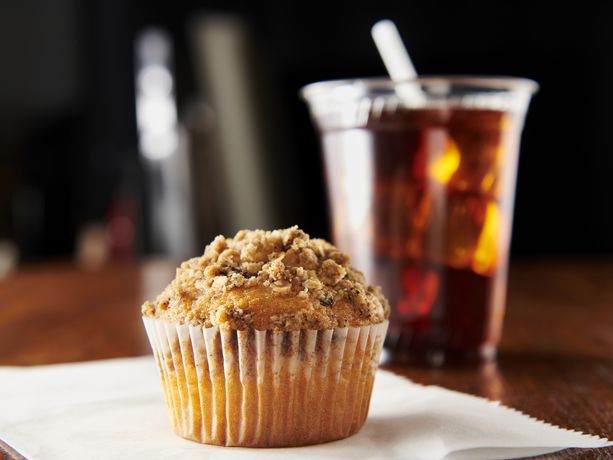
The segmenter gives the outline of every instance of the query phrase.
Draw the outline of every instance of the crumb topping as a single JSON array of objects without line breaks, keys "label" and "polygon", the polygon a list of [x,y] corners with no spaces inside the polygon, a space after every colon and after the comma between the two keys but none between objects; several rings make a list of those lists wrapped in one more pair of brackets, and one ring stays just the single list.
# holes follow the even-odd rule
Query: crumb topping
[{"label": "crumb topping", "polygon": [[362,273],[350,266],[349,257],[325,240],[312,238],[296,226],[286,229],[270,231],[255,231],[241,230],[232,238],[218,236],[207,246],[203,255],[180,264],[174,279],[154,302],[145,302],[142,307],[143,315],[182,323],[199,324],[209,327],[216,325],[239,330],[250,328],[279,330],[322,329],[337,327],[358,326],[380,323],[389,316],[389,306],[379,287],[367,285]]}]

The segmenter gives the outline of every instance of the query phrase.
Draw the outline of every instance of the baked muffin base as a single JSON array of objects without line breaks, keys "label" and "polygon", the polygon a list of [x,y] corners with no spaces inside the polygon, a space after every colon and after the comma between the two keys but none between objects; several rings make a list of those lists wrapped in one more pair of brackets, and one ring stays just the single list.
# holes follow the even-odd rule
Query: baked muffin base
[{"label": "baked muffin base", "polygon": [[145,316],[143,319],[160,373],[166,401],[174,431],[182,437],[203,443],[230,446],[257,447],[287,447],[320,443],[348,437],[361,429],[367,415],[374,378],[388,322],[363,327],[283,332],[261,331],[250,329],[242,331],[175,324]]}]

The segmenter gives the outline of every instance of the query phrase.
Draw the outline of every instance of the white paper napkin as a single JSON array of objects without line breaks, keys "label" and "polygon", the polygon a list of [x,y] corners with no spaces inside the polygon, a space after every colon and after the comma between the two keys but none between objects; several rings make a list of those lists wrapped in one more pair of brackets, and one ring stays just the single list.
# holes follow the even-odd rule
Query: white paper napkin
[{"label": "white paper napkin", "polygon": [[431,386],[421,386],[385,371],[378,371],[368,420],[361,431],[348,439],[320,445],[296,448],[272,449],[251,449],[208,446],[181,439],[172,433],[155,364],[151,356],[74,364],[41,366],[28,368],[0,367],[0,438],[29,459],[91,459],[102,458],[163,459],[339,459],[486,459],[513,458],[547,453],[569,447],[600,447],[613,445],[604,439],[558,428],[535,420],[513,410],[487,400]]}]

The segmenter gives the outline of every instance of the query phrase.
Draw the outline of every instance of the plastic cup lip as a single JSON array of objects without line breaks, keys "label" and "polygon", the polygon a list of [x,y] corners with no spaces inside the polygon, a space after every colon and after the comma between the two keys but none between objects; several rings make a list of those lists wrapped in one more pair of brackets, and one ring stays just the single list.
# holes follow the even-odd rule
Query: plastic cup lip
[{"label": "plastic cup lip", "polygon": [[526,78],[506,76],[464,75],[428,75],[403,81],[393,81],[388,77],[380,77],[332,80],[314,82],[303,87],[299,93],[302,99],[308,102],[322,96],[328,96],[338,92],[339,96],[364,96],[370,92],[387,91],[392,94],[398,86],[409,84],[418,84],[427,87],[437,86],[442,88],[459,87],[466,89],[471,89],[477,92],[484,92],[499,91],[511,93],[516,92],[534,95],[539,89],[539,85],[536,81]]}]

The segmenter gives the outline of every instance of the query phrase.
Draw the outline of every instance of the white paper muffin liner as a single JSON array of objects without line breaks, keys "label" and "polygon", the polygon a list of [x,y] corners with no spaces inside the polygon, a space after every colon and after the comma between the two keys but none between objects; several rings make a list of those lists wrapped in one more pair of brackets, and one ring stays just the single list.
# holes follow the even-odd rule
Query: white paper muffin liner
[{"label": "white paper muffin liner", "polygon": [[174,430],[179,436],[203,443],[232,446],[272,447],[304,445],[329,441],[350,436],[360,429],[367,416],[374,377],[388,324],[387,321],[371,326],[283,332],[248,330],[241,331],[176,324],[153,318],[143,319],[160,373],[165,398]]}]

